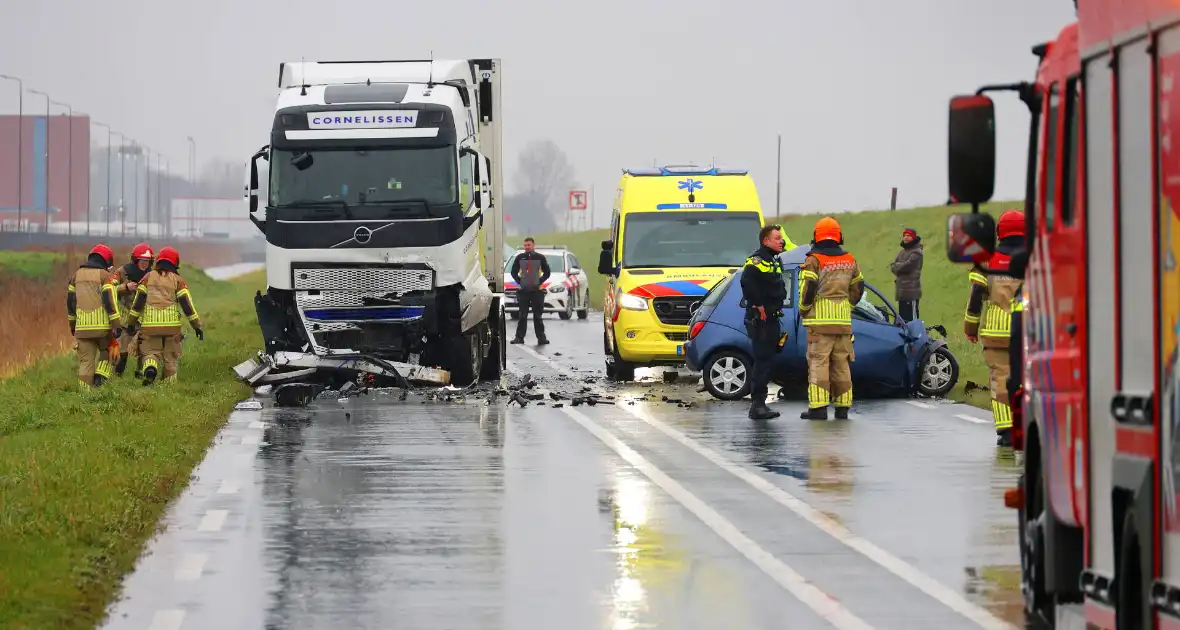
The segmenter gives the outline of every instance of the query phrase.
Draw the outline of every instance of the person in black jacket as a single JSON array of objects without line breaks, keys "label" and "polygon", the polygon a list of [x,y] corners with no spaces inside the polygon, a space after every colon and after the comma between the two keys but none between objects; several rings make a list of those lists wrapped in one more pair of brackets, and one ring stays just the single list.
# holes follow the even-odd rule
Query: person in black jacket
[{"label": "person in black jacket", "polygon": [[529,237],[524,240],[524,252],[516,256],[509,273],[518,285],[517,300],[520,315],[515,336],[511,343],[522,344],[527,331],[528,311],[533,311],[534,325],[538,345],[547,344],[542,316],[543,316],[545,292],[542,285],[550,278],[551,272],[546,257],[535,251],[535,240]]},{"label": "person in black jacket", "polygon": [[747,417],[754,420],[766,420],[779,417],[780,413],[772,410],[766,404],[769,382],[772,376],[775,356],[781,350],[782,342],[779,318],[782,314],[786,296],[782,265],[778,257],[785,245],[780,226],[768,225],[760,229],[759,238],[761,245],[745,262],[740,279],[744,304],[746,308],[745,325],[752,344],[754,364],[751,371],[751,406]]}]

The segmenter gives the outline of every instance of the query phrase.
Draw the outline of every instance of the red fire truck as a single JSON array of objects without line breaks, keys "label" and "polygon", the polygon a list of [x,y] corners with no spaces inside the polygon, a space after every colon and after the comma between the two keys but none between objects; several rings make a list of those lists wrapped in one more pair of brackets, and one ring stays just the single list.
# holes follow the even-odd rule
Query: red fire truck
[{"label": "red fire truck", "polygon": [[1177,450],[1180,392],[1176,367],[1180,300],[1180,146],[1171,129],[1180,121],[1180,23],[1180,0],[1077,0],[1078,22],[1063,29],[1056,40],[1033,48],[1040,60],[1035,83],[986,87],[951,101],[949,170],[952,199],[973,204],[974,212],[949,218],[948,253],[952,260],[983,264],[994,246],[994,221],[977,208],[992,197],[994,181],[994,109],[987,92],[1014,90],[1032,111],[1026,198],[1027,251],[1013,260],[1013,273],[1023,277],[1022,343],[1014,343],[1023,386],[1014,395],[1014,447],[1024,451],[1022,484],[1005,498],[1019,512],[1023,583],[1027,610],[1049,627],[1063,627],[1063,612],[1081,603],[1087,628],[1180,628],[1180,516],[1177,512]]}]

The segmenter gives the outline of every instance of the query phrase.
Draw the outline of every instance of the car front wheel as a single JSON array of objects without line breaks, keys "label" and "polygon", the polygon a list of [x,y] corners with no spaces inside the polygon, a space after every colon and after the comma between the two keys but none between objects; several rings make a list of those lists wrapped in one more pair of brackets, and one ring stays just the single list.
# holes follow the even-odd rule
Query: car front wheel
[{"label": "car front wheel", "polygon": [[751,359],[742,353],[731,350],[723,350],[710,356],[706,363],[702,372],[706,389],[715,397],[722,400],[738,400],[748,395],[750,391],[750,381],[752,365]]},{"label": "car front wheel", "polygon": [[917,389],[920,394],[927,397],[943,397],[956,385],[959,374],[959,367],[956,359],[948,348],[943,346],[928,355],[919,367],[918,382]]}]

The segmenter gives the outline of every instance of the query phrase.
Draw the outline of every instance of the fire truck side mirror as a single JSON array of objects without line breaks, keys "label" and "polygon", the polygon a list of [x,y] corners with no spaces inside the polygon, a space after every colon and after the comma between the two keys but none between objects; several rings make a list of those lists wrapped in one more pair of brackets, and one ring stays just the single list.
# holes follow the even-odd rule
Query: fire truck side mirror
[{"label": "fire truck side mirror", "polygon": [[952,262],[981,264],[987,261],[995,250],[995,222],[989,213],[963,213],[949,216],[947,222],[947,255]]},{"label": "fire truck side mirror", "polygon": [[949,127],[948,179],[950,196],[957,203],[981,204],[989,201],[994,193],[995,171],[995,115],[993,101],[985,95],[967,95],[953,97],[950,102]]}]

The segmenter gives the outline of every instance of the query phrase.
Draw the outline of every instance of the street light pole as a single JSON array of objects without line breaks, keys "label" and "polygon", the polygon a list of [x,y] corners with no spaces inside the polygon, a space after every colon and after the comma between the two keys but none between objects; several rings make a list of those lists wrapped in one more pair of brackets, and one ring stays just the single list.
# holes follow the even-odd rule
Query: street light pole
[{"label": "street light pole", "polygon": [[127,136],[119,134],[121,139],[120,152],[120,206],[121,228],[121,238],[125,238],[126,217],[125,210],[125,166],[126,156],[125,152]]},{"label": "street light pole", "polygon": [[18,86],[18,116],[17,167],[18,184],[17,189],[18,193],[17,206],[18,213],[17,226],[18,231],[21,231],[23,200],[23,94],[24,92],[23,81],[19,78],[12,76],[0,74],[0,79],[6,79],[16,82]]},{"label": "street light pole", "polygon": [[161,156],[164,161],[163,169],[164,169],[162,182],[168,195],[162,195],[161,199],[164,204],[164,232],[161,236],[171,234],[172,204],[171,196],[170,161],[167,157]]},{"label": "street light pole", "polygon": [[[106,180],[106,202],[104,208],[104,217],[109,227],[109,214],[111,201],[110,196],[111,189],[110,185],[111,179],[111,136],[116,133],[105,123],[97,121],[92,121],[92,124],[106,129],[108,133],[107,138],[107,158],[105,178]],[[90,233],[89,218],[89,211],[88,213],[87,232]]]},{"label": "street light pole", "polygon": [[48,236],[49,228],[50,194],[50,172],[51,170],[49,152],[51,134],[50,133],[50,106],[51,100],[49,94],[30,89],[27,92],[42,96],[46,99],[46,136],[45,159],[46,168],[45,181],[45,232]]},{"label": "street light pole", "polygon": [[195,194],[196,186],[196,144],[194,138],[188,135],[187,140],[190,144],[189,163],[189,183],[190,187],[188,209],[189,236],[193,233],[194,227],[194,218],[195,208],[193,198]]}]

